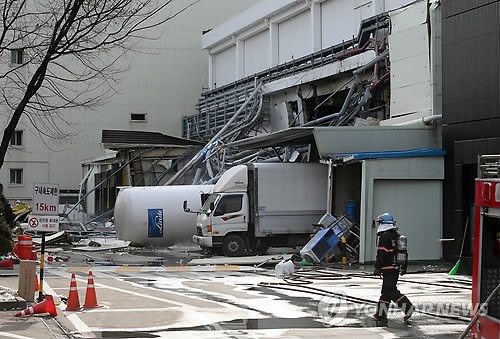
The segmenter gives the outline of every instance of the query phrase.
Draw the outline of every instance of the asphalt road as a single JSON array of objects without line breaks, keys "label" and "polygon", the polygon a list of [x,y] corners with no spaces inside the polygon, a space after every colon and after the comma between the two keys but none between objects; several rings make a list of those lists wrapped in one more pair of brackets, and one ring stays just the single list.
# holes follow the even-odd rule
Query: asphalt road
[{"label": "asphalt road", "polygon": [[[377,323],[372,317],[374,303],[378,298],[382,281],[366,274],[371,267],[354,266],[349,269],[315,271],[301,267],[293,280],[285,280],[275,277],[274,264],[260,266],[227,264],[190,266],[188,261],[205,257],[197,248],[181,247],[164,250],[144,250],[138,253],[103,251],[56,251],[52,253],[66,260],[47,262],[44,269],[44,293],[66,298],[69,294],[71,275],[75,273],[79,303],[82,307],[85,303],[90,270],[93,275],[96,296],[99,307],[67,311],[64,301],[57,305],[58,316],[54,317],[40,315],[20,317],[13,317],[14,311],[0,311],[0,337],[25,338],[235,338],[322,338],[326,337],[385,338],[456,338],[467,325],[467,306],[470,296],[470,277],[427,272],[404,275],[399,287],[423,312],[416,312],[410,322],[403,322],[401,313],[396,308],[392,311],[386,324]],[[0,276],[0,287],[16,290],[19,279],[15,274]],[[450,305],[458,306],[454,312]]]}]

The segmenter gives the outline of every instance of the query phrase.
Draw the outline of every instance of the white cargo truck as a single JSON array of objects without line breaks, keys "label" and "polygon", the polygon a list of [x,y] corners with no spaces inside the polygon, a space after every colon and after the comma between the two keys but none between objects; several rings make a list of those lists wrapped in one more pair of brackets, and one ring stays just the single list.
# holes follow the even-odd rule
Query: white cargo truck
[{"label": "white cargo truck", "polygon": [[[213,191],[197,214],[196,223],[196,233],[192,240],[203,248],[216,251],[222,250],[225,256],[240,256],[250,252],[265,252],[270,247],[300,246],[306,244],[313,229],[312,225],[317,222],[326,212],[327,183],[327,166],[319,163],[255,163],[233,167],[223,174],[214,187]],[[185,210],[189,210],[185,202]]]}]

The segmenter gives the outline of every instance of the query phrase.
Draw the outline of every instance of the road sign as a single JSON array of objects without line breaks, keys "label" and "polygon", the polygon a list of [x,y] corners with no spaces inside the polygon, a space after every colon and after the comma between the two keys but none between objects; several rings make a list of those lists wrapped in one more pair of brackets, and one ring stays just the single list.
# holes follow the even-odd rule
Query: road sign
[{"label": "road sign", "polygon": [[28,221],[28,230],[32,231],[45,232],[52,231],[50,232],[55,232],[59,231],[59,216],[43,216],[30,214]]},{"label": "road sign", "polygon": [[45,233],[49,231],[59,231],[59,213],[58,209],[59,205],[59,189],[57,184],[45,183],[33,183],[33,201],[32,212],[28,220],[28,229],[31,230],[40,231],[42,235],[40,271],[40,287],[38,301],[40,302],[44,299],[43,290],[44,262],[45,244]]},{"label": "road sign", "polygon": [[41,216],[52,215],[58,215],[59,197],[59,191],[58,184],[44,183],[33,183],[33,199],[32,214]]}]

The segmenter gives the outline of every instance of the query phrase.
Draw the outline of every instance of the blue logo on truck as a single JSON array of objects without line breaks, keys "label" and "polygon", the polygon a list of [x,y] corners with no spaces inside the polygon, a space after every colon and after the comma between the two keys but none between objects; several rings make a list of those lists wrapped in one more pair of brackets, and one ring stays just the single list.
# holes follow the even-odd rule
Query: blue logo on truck
[{"label": "blue logo on truck", "polygon": [[163,230],[164,222],[163,213],[163,209],[148,209],[148,238],[159,237],[163,237]]}]

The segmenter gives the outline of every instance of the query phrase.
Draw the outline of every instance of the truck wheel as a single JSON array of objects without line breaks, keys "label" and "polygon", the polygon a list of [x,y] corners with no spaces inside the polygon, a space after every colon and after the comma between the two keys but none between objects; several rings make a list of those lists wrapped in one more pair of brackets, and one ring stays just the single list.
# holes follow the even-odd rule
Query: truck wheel
[{"label": "truck wheel", "polygon": [[268,243],[264,241],[262,241],[256,245],[256,251],[262,254],[266,254],[270,247]]},{"label": "truck wheel", "polygon": [[242,256],[245,252],[245,243],[243,239],[239,236],[237,235],[229,235],[224,238],[222,245],[222,250],[224,255],[229,257],[233,257]]}]

